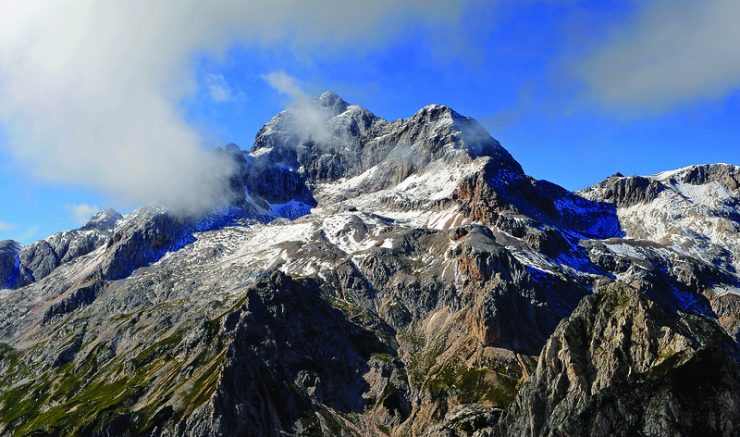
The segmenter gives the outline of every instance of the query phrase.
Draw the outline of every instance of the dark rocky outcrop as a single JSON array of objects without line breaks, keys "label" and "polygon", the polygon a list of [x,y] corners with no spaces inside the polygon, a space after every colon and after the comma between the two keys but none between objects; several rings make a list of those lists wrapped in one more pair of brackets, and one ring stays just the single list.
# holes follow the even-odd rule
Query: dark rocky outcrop
[{"label": "dark rocky outcrop", "polygon": [[20,262],[19,257],[21,247],[17,242],[9,240],[0,241],[0,288],[14,288],[19,274],[19,266]]},{"label": "dark rocky outcrop", "polygon": [[717,325],[698,316],[676,313],[674,309],[661,307],[631,287],[615,284],[599,291],[581,302],[572,315],[562,322],[543,349],[535,373],[522,389],[503,422],[502,431],[509,435],[624,435],[736,435],[740,409],[740,371],[737,346]]},{"label": "dark rocky outcrop", "polygon": [[23,276],[26,282],[32,282],[45,277],[60,265],[60,260],[51,244],[44,240],[32,244],[21,251],[20,258],[21,267]]},{"label": "dark rocky outcrop", "polygon": [[[389,363],[372,359],[373,356],[385,356],[393,352],[390,346],[383,343],[371,332],[346,320],[344,314],[321,299],[317,283],[296,281],[281,273],[274,273],[247,292],[245,304],[224,320],[225,335],[232,339],[225,353],[224,367],[212,399],[202,413],[188,421],[188,428],[199,434],[216,435],[253,435],[276,436],[318,426],[316,419],[318,411],[330,418],[337,413],[361,413],[371,408],[385,411],[385,426],[396,425],[405,419],[410,409],[404,373],[392,359]],[[367,397],[368,383],[361,377],[378,364],[379,390],[386,393],[382,399]]]},{"label": "dark rocky outcrop", "polygon": [[113,280],[122,278],[127,276],[136,269],[157,260],[167,252],[178,249],[193,241],[191,222],[174,214],[158,210],[142,211],[139,216],[117,228],[109,243],[109,255],[101,268],[104,278]]},{"label": "dark rocky outcrop", "polygon": [[72,311],[91,304],[96,298],[100,290],[103,286],[101,282],[94,282],[94,283],[76,288],[67,293],[61,300],[52,304],[44,313],[42,323],[48,323],[57,317],[62,316]]}]

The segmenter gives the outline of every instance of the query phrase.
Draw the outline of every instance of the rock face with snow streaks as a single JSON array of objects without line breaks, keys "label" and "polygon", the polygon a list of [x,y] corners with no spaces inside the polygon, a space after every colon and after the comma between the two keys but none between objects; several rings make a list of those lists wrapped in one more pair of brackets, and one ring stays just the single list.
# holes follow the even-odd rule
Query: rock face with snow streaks
[{"label": "rock face with snow streaks", "polygon": [[233,204],[199,217],[183,217],[161,207],[145,207],[123,216],[106,210],[78,230],[61,233],[27,246],[0,241],[0,434],[155,435],[435,436],[691,434],[702,428],[720,435],[738,435],[738,340],[740,336],[739,236],[740,168],[728,165],[695,166],[651,176],[614,176],[577,194],[528,176],[512,156],[475,121],[443,105],[428,105],[406,120],[387,121],[328,92],[308,105],[285,110],[266,123],[247,152],[232,144],[220,151],[233,159],[236,171],[230,181]]}]

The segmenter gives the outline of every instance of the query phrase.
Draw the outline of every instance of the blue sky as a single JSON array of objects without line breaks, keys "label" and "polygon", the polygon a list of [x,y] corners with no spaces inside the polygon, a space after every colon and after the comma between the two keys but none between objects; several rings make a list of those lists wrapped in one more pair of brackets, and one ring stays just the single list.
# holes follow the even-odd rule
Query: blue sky
[{"label": "blue sky", "polygon": [[[139,85],[150,78],[137,71],[126,72],[102,54],[98,70],[74,68],[69,75],[88,78],[77,95],[64,83],[43,89],[46,76],[35,78],[42,91],[34,99],[2,93],[25,87],[24,79],[0,72],[0,96],[19,104],[0,105],[1,126],[0,147],[0,238],[30,242],[60,230],[73,228],[96,208],[112,206],[125,211],[146,201],[148,163],[154,171],[172,156],[200,156],[194,146],[148,154],[158,143],[137,149],[139,131],[146,133],[160,124],[173,124],[172,132],[155,138],[182,138],[204,149],[233,142],[248,150],[260,126],[290,102],[290,97],[271,87],[264,76],[284,71],[309,95],[331,90],[387,119],[408,117],[427,103],[443,103],[479,120],[514,156],[529,174],[575,191],[619,171],[625,174],[649,174],[696,163],[725,162],[740,164],[740,65],[730,58],[740,58],[740,35],[728,25],[740,10],[727,1],[706,2],[704,6],[683,2],[552,1],[462,2],[453,6],[410,6],[394,14],[392,1],[386,10],[371,10],[354,35],[351,24],[336,25],[335,20],[359,18],[339,12],[319,30],[302,32],[303,18],[294,16],[288,0],[284,10],[263,16],[272,26],[253,33],[201,31],[185,24],[166,35],[153,34],[135,45],[129,63],[139,69],[151,66],[155,82]],[[179,55],[161,67],[139,52],[152,43],[153,56],[169,55],[167,39],[188,40],[190,28],[207,36],[171,50]],[[70,62],[84,62],[83,46],[70,46],[54,77],[67,72]],[[142,109],[157,105],[165,101],[163,122],[143,126],[139,118],[158,120],[161,113]],[[222,17],[213,15],[214,29],[251,25],[237,20],[224,25]],[[61,24],[63,29],[88,25],[74,20]],[[694,16],[699,23],[693,30],[681,25]],[[132,151],[115,159],[111,153],[127,147]],[[48,119],[54,134],[42,135]],[[189,180],[175,169],[170,178]],[[121,175],[110,176],[117,171],[116,159],[121,159]],[[113,76],[97,85],[98,74]],[[79,110],[68,101],[89,103]],[[110,44],[116,46],[121,35],[111,35]],[[167,99],[150,99],[152,93],[167,95]],[[27,130],[40,130],[42,134],[29,136]],[[118,189],[130,183],[136,190]],[[79,163],[99,153],[98,159]],[[101,136],[86,135],[88,128]],[[117,146],[122,131],[126,138]]]}]

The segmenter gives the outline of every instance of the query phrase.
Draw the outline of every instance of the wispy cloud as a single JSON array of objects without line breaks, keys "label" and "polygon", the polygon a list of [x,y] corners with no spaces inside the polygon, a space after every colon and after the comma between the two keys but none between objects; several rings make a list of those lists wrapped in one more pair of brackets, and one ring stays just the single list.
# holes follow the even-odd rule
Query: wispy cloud
[{"label": "wispy cloud", "polygon": [[[36,239],[40,228],[35,225],[31,225],[24,228],[20,228],[14,224],[0,220],[0,240],[7,238],[22,242],[23,243],[30,243]],[[3,238],[2,234],[6,234]]]},{"label": "wispy cloud", "polygon": [[84,203],[80,204],[75,204],[67,205],[67,209],[77,224],[82,225],[88,222],[91,217],[95,214],[101,210],[98,206]]},{"label": "wispy cloud", "polygon": [[205,85],[212,101],[219,103],[229,101],[233,99],[233,93],[222,74],[208,74],[205,78]]},{"label": "wispy cloud", "polygon": [[530,84],[526,84],[519,89],[517,100],[510,106],[504,107],[492,114],[480,118],[479,121],[495,136],[500,132],[505,130],[525,119],[527,115],[535,106],[535,100],[534,96],[535,92],[534,85]]},{"label": "wispy cloud", "polygon": [[19,242],[25,243],[29,243],[34,241],[38,239],[38,235],[40,228],[35,225],[31,225],[26,228],[16,237]]},{"label": "wispy cloud", "polygon": [[9,232],[15,230],[15,226],[13,224],[3,221],[0,220],[0,232]]},{"label": "wispy cloud", "polygon": [[720,98],[740,87],[740,2],[733,0],[658,0],[644,3],[634,20],[616,29],[614,36],[582,62],[575,65],[576,72],[588,85],[594,97],[610,107],[632,110],[663,111],[698,98]]},{"label": "wispy cloud", "polygon": [[330,130],[326,123],[329,118],[333,115],[328,109],[316,104],[311,96],[304,91],[304,86],[294,77],[283,71],[276,71],[263,76],[264,80],[274,89],[280,93],[287,96],[289,109],[293,117],[289,119],[291,124],[290,128],[297,134],[304,137],[310,137],[321,142],[329,138],[334,134],[341,134]]},{"label": "wispy cloud", "polygon": [[290,97],[294,102],[303,103],[311,99],[309,95],[304,91],[296,78],[283,71],[274,71],[263,76],[264,80],[275,90]]}]

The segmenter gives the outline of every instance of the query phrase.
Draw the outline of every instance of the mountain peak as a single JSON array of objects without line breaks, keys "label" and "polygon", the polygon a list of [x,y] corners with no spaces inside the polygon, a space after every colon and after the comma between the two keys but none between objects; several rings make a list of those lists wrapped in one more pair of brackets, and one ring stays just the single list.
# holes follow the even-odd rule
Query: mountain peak
[{"label": "mountain peak", "polygon": [[112,229],[115,225],[123,216],[116,210],[109,208],[100,211],[91,217],[91,218],[81,229],[87,230],[94,229],[105,230]]},{"label": "mountain peak", "polygon": [[412,119],[415,120],[434,121],[443,119],[458,120],[466,120],[468,117],[463,116],[447,105],[437,104],[431,104],[425,106],[415,113]]},{"label": "mountain peak", "polygon": [[321,107],[330,109],[334,109],[336,113],[340,113],[345,111],[349,105],[349,104],[338,95],[335,92],[325,91],[313,100]]},{"label": "mountain peak", "polygon": [[293,198],[312,204],[317,200],[309,195],[320,184],[358,176],[376,167],[381,170],[363,179],[362,189],[375,191],[389,188],[413,174],[420,175],[441,162],[446,166],[453,165],[464,166],[472,160],[485,156],[490,157],[497,167],[505,168],[522,175],[522,168],[501,145],[474,119],[464,116],[445,105],[433,104],[423,107],[411,117],[390,122],[376,116],[363,107],[348,103],[335,93],[325,92],[312,101],[312,109],[301,106],[289,108],[272,118],[260,131],[250,154],[251,158],[275,169],[270,183],[265,183],[264,177],[245,176],[249,191],[270,201],[288,201]]}]

